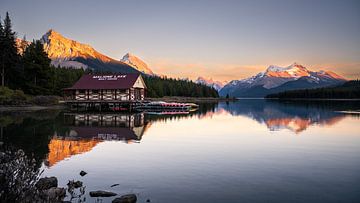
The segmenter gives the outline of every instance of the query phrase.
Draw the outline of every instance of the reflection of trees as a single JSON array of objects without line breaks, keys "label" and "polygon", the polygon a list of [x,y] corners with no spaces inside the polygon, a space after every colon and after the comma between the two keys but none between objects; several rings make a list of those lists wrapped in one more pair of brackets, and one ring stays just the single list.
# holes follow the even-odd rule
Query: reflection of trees
[{"label": "reflection of trees", "polygon": [[157,114],[145,114],[145,116],[146,120],[150,122],[165,121],[169,121],[176,120],[196,117],[197,118],[201,118],[207,115],[207,113],[216,111],[218,106],[218,103],[201,103],[199,107],[196,111],[183,113],[184,114],[173,114],[161,113],[161,112]]},{"label": "reflection of trees", "polygon": [[49,137],[53,134],[55,125],[54,124],[58,118],[59,111],[38,111],[34,112],[2,112],[0,116],[0,124],[2,129],[1,133],[2,133],[1,138],[3,143],[8,147],[12,147],[18,149],[22,149],[28,155],[33,155],[37,161],[37,165],[40,166],[41,162],[45,157],[48,151],[48,147]]}]

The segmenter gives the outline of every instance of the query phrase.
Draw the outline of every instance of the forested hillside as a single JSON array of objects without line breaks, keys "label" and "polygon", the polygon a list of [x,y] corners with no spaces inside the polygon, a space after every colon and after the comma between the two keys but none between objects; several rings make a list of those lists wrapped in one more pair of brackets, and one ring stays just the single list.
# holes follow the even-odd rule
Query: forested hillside
[{"label": "forested hillside", "polygon": [[310,89],[287,91],[275,94],[271,94],[265,97],[268,98],[290,99],[299,98],[309,98],[313,99],[317,98],[328,99],[360,99],[360,81],[358,80],[353,80],[345,83],[341,85],[333,87],[322,88]]}]

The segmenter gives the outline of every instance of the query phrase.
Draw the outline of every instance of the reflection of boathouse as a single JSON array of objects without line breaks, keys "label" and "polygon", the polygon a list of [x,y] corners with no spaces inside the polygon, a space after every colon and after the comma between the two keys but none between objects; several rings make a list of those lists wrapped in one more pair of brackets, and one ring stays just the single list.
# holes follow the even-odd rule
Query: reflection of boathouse
[{"label": "reflection of boathouse", "polygon": [[112,140],[118,140],[130,143],[140,141],[148,125],[144,120],[144,114],[64,114],[64,121],[67,128],[65,131],[57,131],[51,140],[48,146],[49,148],[49,152],[46,164],[48,166],[52,166],[58,162],[74,155],[84,153],[92,150],[92,148],[103,141]]},{"label": "reflection of boathouse", "polygon": [[71,124],[69,130],[67,137],[88,138],[93,138],[103,140],[122,140],[126,141],[133,140],[140,140],[143,134],[145,129],[144,120],[144,114],[66,114],[65,116],[67,124]]}]

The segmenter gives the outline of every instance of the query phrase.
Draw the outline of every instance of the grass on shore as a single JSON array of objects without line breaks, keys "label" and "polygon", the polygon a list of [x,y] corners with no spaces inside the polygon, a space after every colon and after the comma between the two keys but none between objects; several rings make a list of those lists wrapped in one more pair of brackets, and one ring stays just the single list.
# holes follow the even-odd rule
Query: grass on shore
[{"label": "grass on shore", "polygon": [[42,96],[43,95],[38,96],[34,96],[25,94],[22,90],[13,90],[7,87],[0,87],[0,105],[12,106],[29,105],[36,105],[45,106],[54,105],[58,104],[61,97],[52,95]]}]

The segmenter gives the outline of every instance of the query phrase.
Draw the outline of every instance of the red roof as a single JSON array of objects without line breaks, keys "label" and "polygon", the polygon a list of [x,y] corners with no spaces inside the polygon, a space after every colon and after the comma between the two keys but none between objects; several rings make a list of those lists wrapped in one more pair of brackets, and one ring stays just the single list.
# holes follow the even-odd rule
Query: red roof
[{"label": "red roof", "polygon": [[66,88],[65,90],[87,89],[128,89],[132,87],[140,75],[139,73],[127,73],[125,74],[114,74],[92,75],[85,75],[80,78],[71,88]]}]

